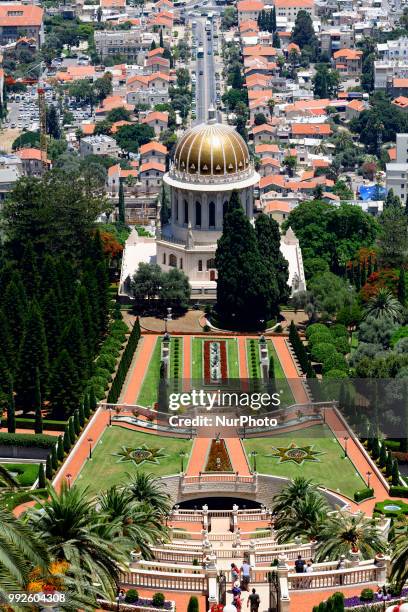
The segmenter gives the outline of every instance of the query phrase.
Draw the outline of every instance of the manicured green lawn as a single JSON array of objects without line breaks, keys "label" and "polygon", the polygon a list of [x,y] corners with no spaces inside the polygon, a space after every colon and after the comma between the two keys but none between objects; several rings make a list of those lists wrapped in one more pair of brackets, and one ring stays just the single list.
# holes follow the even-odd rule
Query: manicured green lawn
[{"label": "manicured green lawn", "polygon": [[1,465],[3,465],[14,477],[18,481],[21,486],[25,487],[33,485],[37,479],[38,475],[39,465],[35,464],[26,463],[22,464],[16,463],[17,464],[5,463]]},{"label": "manicured green lawn", "polygon": [[157,400],[160,372],[161,350],[161,338],[158,338],[147,370],[137,399],[137,403],[142,406],[152,406]]},{"label": "manicured green lawn", "polygon": [[[256,457],[257,471],[260,473],[292,478],[299,476],[310,478],[317,483],[352,498],[355,491],[364,488],[365,483],[349,459],[344,457],[344,451],[330,429],[326,426],[316,426],[282,436],[245,440],[244,445],[248,458],[250,452],[254,450],[258,453]],[[313,446],[312,451],[319,451],[323,454],[316,456],[317,461],[305,461],[300,466],[292,461],[281,463],[279,458],[271,457],[274,447],[288,447],[293,441],[298,447]],[[253,467],[253,458],[250,457],[251,466]]]},{"label": "manicured green lawn", "polygon": [[[186,454],[184,461],[184,469],[186,469],[192,444],[190,440],[181,439],[129,430],[122,427],[114,425],[106,429],[100,441],[96,446],[93,452],[93,457],[91,461],[87,461],[76,482],[83,488],[88,487],[92,493],[96,493],[115,484],[120,484],[126,481],[126,474],[134,475],[138,470],[151,473],[157,476],[169,475],[179,473],[181,467],[179,453],[182,449]],[[138,466],[132,461],[119,462],[120,458],[114,455],[125,447],[129,447],[133,449],[141,447],[145,444],[149,448],[160,449],[164,456],[158,459],[158,463],[152,463],[144,462]]]},{"label": "manicured green lawn", "polygon": [[249,378],[261,378],[260,362],[259,347],[259,343],[257,339],[247,339],[246,342],[247,356],[247,360],[248,374]]},{"label": "manicured green lawn", "polygon": [[[217,340],[217,338],[192,338],[192,378],[198,380],[203,380],[203,344],[205,340]],[[220,340],[225,340],[227,352],[228,372],[228,378],[234,379],[235,378],[239,378],[239,365],[237,340],[234,338],[223,338]]]}]

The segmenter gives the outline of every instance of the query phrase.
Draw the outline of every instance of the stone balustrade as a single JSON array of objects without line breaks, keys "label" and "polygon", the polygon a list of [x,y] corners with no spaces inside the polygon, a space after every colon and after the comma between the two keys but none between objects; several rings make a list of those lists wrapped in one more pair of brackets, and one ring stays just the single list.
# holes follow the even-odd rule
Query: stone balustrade
[{"label": "stone balustrade", "polygon": [[129,568],[129,571],[120,573],[120,585],[126,587],[141,587],[162,590],[174,590],[184,592],[205,592],[207,585],[207,577],[203,574],[162,572],[151,571],[147,569],[137,569]]}]

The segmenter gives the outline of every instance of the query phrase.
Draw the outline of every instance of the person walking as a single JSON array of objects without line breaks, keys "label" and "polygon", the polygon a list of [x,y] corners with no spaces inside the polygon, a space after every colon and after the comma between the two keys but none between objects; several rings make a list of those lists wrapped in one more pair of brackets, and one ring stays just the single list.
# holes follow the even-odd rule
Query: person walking
[{"label": "person walking", "polygon": [[247,605],[247,607],[250,607],[250,612],[258,612],[259,610],[260,602],[260,598],[258,593],[257,595],[255,588],[253,588],[251,593],[248,598]]},{"label": "person walking", "polygon": [[241,568],[242,586],[242,590],[247,591],[248,591],[248,586],[250,582],[250,566],[247,560],[245,558],[244,560]]},{"label": "person walking", "polygon": [[299,554],[297,559],[295,562],[295,572],[298,573],[303,573],[304,571],[305,561],[303,560],[301,555]]}]

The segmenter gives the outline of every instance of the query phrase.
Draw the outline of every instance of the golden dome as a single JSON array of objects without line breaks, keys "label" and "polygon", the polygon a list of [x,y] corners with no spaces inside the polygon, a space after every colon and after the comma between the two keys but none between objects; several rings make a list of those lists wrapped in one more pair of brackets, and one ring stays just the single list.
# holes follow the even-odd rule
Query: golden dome
[{"label": "golden dome", "polygon": [[178,172],[201,176],[220,176],[228,174],[236,174],[247,171],[250,165],[249,154],[246,143],[233,127],[217,123],[201,124],[190,129],[183,135],[177,145],[174,157],[174,164],[173,169]]}]

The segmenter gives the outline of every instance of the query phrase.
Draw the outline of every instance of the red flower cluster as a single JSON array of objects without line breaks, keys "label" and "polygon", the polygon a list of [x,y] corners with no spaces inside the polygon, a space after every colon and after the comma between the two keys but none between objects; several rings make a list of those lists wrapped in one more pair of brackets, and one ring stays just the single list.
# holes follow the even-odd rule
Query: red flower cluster
[{"label": "red flower cluster", "polygon": [[397,294],[398,280],[398,274],[396,270],[392,269],[385,269],[385,268],[371,274],[367,280],[367,282],[361,290],[360,293],[362,300],[366,302],[373,296],[375,296],[380,288],[386,288],[395,295]]},{"label": "red flower cluster", "polygon": [[[220,348],[220,359],[221,379],[224,380],[228,378],[227,357],[226,342],[225,340],[217,341]],[[206,340],[204,343],[204,379],[207,384],[211,382],[210,359],[210,347],[212,341]]]}]

